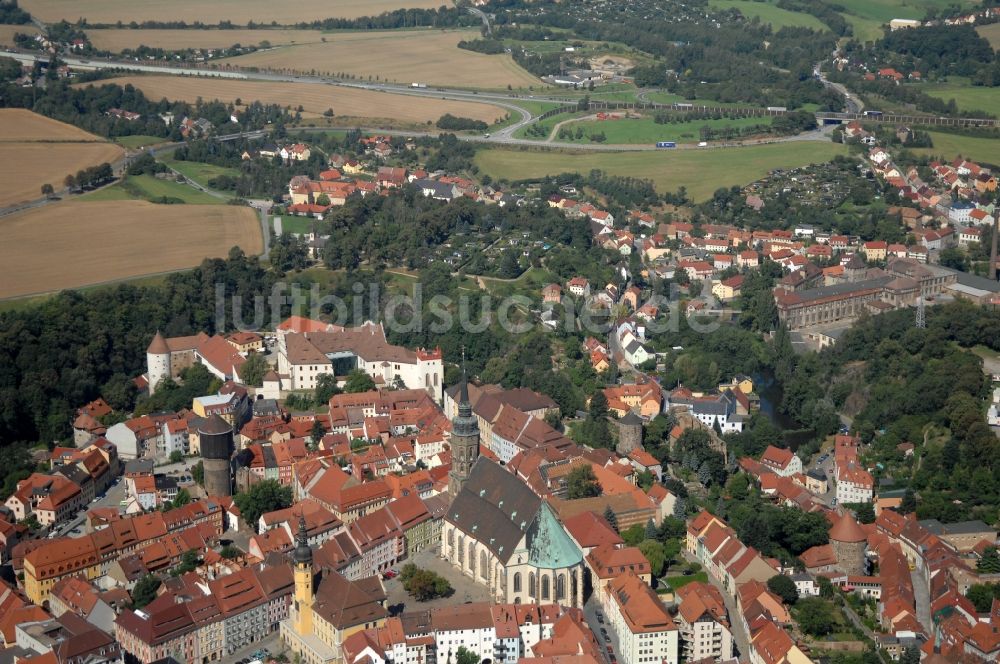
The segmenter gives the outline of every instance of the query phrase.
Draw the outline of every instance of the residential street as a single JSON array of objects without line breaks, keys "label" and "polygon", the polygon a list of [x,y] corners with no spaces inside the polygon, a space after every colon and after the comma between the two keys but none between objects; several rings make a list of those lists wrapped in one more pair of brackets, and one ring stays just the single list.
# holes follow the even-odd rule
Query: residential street
[{"label": "residential street", "polygon": [[[618,636],[608,625],[607,620],[596,598],[596,594],[592,594],[590,598],[586,603],[584,607],[584,614],[586,622],[593,632],[601,647],[605,657],[605,661],[610,662],[610,654],[607,650],[607,646],[610,644],[614,652],[616,658],[620,658],[621,652],[618,641]],[[598,613],[602,614],[599,620]]]},{"label": "residential street", "polygon": [[929,589],[922,571],[916,569],[911,571],[911,578],[914,591],[915,601],[918,621],[928,630],[932,627],[930,604]]}]

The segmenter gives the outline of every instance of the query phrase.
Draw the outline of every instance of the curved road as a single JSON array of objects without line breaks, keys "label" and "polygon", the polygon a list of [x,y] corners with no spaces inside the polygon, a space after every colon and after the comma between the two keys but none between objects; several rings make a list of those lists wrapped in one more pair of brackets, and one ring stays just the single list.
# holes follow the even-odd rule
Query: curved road
[{"label": "curved road", "polygon": [[[92,60],[75,57],[62,57],[63,61],[73,67],[85,69],[104,69],[243,80],[257,80],[287,83],[302,83],[327,85],[421,97],[432,97],[451,100],[490,104],[519,114],[522,118],[488,136],[462,136],[463,140],[492,143],[537,146],[545,144],[534,140],[514,138],[514,132],[538,119],[535,113],[517,104],[517,95],[499,93],[425,87],[421,88],[385,83],[347,82],[316,76],[237,71],[226,71],[184,67],[173,67],[108,60]],[[654,145],[561,144],[552,142],[551,146],[588,151],[615,152],[656,150]],[[47,61],[46,57],[31,53],[25,53],[9,50],[6,55],[22,62],[33,63],[37,60]],[[527,100],[567,104],[572,104],[574,100],[568,100],[564,97],[541,95],[529,95]],[[710,147],[738,147],[743,143],[714,144]],[[441,132],[413,132],[408,135],[437,135]],[[762,142],[784,142],[788,137],[770,140]],[[686,149],[682,144],[678,149]],[[401,135],[408,134],[396,131]]]}]

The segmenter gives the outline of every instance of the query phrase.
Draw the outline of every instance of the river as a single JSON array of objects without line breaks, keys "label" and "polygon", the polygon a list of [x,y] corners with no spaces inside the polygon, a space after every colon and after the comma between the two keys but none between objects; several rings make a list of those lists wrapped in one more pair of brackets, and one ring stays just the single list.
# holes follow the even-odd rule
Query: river
[{"label": "river", "polygon": [[783,397],[783,388],[769,368],[753,374],[754,389],[760,399],[760,412],[784,432],[784,438],[786,443],[791,450],[796,451],[800,445],[809,441],[815,433],[810,429],[801,429],[799,424],[795,420],[778,409]]}]

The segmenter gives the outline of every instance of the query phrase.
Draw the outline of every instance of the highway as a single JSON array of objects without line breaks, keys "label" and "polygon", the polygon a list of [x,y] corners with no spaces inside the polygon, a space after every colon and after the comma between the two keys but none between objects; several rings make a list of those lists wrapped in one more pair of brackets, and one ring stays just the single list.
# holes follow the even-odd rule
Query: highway
[{"label": "highway", "polygon": [[[519,96],[511,93],[487,92],[431,87],[418,87],[378,82],[346,81],[318,76],[242,70],[238,71],[196,67],[183,67],[105,59],[89,59],[69,56],[60,58],[69,66],[83,70],[114,70],[187,76],[326,85],[384,92],[395,94],[488,104],[500,107],[520,115],[521,119],[481,140],[492,143],[538,145],[539,141],[513,138],[514,132],[538,119],[531,111],[518,104]],[[857,119],[873,122],[970,126],[997,126],[998,121],[994,119],[950,118],[908,115],[863,116],[863,103],[841,85],[827,81],[816,65],[816,69],[822,82],[846,97],[847,113],[816,113],[819,123],[842,122]],[[709,105],[651,103],[647,101],[615,102],[592,100],[589,107],[599,110],[632,109],[712,112],[717,111],[738,112],[753,116],[772,116],[784,114],[784,110],[772,108],[719,108]],[[574,149],[597,151],[629,151],[655,148],[651,146],[613,146],[597,144],[572,145]],[[48,56],[9,49],[6,55],[23,63],[48,62]],[[528,95],[526,100],[555,103],[572,106],[577,100],[548,94]],[[646,99],[645,93],[640,93],[640,99]],[[733,143],[718,147],[734,147]]]}]

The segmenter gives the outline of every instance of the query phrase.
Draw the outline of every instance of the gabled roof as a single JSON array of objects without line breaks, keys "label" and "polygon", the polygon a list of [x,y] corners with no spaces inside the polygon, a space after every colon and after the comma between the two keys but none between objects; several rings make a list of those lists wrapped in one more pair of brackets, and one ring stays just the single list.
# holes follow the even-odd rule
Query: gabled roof
[{"label": "gabled roof", "polygon": [[475,464],[465,485],[450,507],[446,519],[467,534],[476,537],[502,561],[508,561],[541,507],[541,499],[533,493],[516,477],[491,460],[481,457]]},{"label": "gabled roof", "polygon": [[581,547],[588,548],[598,547],[603,545],[618,546],[623,543],[621,536],[613,529],[603,517],[591,512],[581,512],[580,514],[567,518],[564,522],[565,528]]}]

